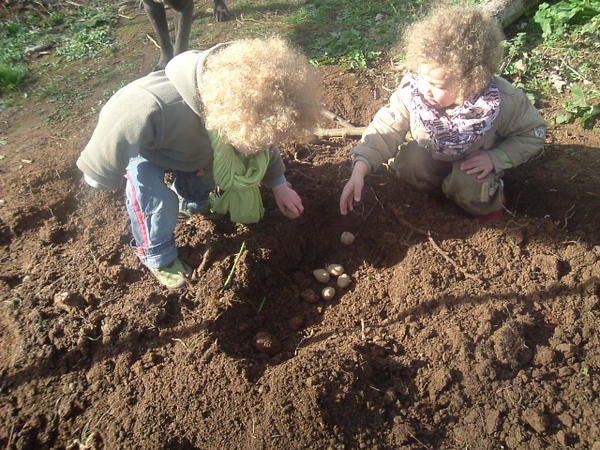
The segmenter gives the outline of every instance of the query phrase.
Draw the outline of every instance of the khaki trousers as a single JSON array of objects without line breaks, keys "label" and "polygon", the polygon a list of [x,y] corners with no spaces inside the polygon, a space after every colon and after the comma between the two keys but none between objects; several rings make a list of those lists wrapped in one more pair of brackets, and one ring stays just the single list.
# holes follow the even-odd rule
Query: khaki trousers
[{"label": "khaki trousers", "polygon": [[493,172],[481,180],[477,180],[476,176],[467,174],[459,168],[461,161],[449,162],[440,161],[433,158],[428,150],[419,146],[416,142],[412,141],[401,146],[394,160],[394,166],[397,176],[418,190],[430,192],[441,188],[443,193],[465,211],[473,215],[483,215],[503,209],[503,196],[500,175]]}]

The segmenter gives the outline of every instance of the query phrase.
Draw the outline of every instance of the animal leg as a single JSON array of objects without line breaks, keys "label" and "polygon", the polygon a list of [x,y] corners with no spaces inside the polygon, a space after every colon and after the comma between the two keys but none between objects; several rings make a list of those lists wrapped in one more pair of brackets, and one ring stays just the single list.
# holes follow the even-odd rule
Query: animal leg
[{"label": "animal leg", "polygon": [[214,0],[214,18],[216,22],[226,21],[234,17],[228,9],[224,0]]},{"label": "animal leg", "polygon": [[168,25],[164,6],[151,0],[143,0],[144,8],[148,16],[154,30],[158,38],[161,49],[161,55],[159,61],[153,70],[162,70],[173,56],[173,46],[172,46],[168,30]]},{"label": "animal leg", "polygon": [[182,5],[182,9],[176,10],[177,17],[176,24],[176,36],[174,54],[176,55],[187,50],[188,48],[191,26],[193,19],[193,1],[189,0]]}]

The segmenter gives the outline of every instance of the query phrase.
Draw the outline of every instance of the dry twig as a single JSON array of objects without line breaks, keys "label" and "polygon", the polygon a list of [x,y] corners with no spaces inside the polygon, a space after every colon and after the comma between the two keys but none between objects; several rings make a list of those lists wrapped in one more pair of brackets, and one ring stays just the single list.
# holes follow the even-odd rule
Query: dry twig
[{"label": "dry twig", "polygon": [[414,434],[407,430],[408,434],[423,447],[423,448],[428,449],[429,447],[417,438]]},{"label": "dry twig", "polygon": [[413,225],[405,219],[402,216],[397,210],[395,207],[390,208],[395,217],[399,222],[407,227],[414,232],[421,235],[426,236],[430,236],[431,232],[427,230],[427,231],[417,227]]},{"label": "dry twig", "polygon": [[161,49],[160,45],[158,43],[153,37],[148,34],[146,34],[146,36],[154,45],[157,49]]},{"label": "dry twig", "polygon": [[366,128],[367,127],[354,127],[350,128],[330,129],[325,129],[319,128],[315,131],[315,135],[319,138],[332,137],[349,137],[362,136]]},{"label": "dry twig", "polygon": [[575,209],[576,205],[574,204],[569,208],[566,210],[564,217],[564,223],[562,228],[565,229],[567,228],[568,222],[575,214]]},{"label": "dry twig", "polygon": [[431,244],[435,250],[459,272],[466,278],[481,282],[480,278],[470,273],[458,265],[453,259],[449,257],[447,253],[439,247],[437,243],[432,238],[430,233],[428,233],[428,239]]},{"label": "dry twig", "polygon": [[323,108],[320,113],[325,117],[333,121],[337,121],[338,122],[342,125],[347,128],[355,128],[352,124],[333,112]]},{"label": "dry twig", "polygon": [[179,338],[172,338],[172,341],[175,341],[181,343],[188,352],[190,352],[190,350],[183,340]]},{"label": "dry twig", "polygon": [[231,283],[235,274],[236,269],[239,262],[242,256],[246,250],[246,243],[247,242],[243,241],[240,248],[239,252],[236,255],[233,265],[227,278],[223,286],[223,289],[226,289]]},{"label": "dry twig", "polygon": [[197,268],[195,272],[197,274],[203,272],[205,269],[209,260],[209,257],[212,255],[209,247],[204,253],[200,264]]}]

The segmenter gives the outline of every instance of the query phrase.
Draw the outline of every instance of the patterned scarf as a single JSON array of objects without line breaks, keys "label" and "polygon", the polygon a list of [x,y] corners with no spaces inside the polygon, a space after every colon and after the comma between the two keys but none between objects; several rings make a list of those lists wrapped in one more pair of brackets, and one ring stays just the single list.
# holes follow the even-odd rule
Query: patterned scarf
[{"label": "patterned scarf", "polygon": [[246,156],[239,154],[219,130],[207,130],[213,150],[213,174],[216,184],[223,192],[219,195],[212,195],[210,199],[212,211],[219,214],[229,214],[231,222],[248,224],[259,222],[265,213],[259,186],[266,172],[269,161],[269,152],[265,150]]},{"label": "patterned scarf", "polygon": [[416,128],[421,127],[425,128],[430,136],[434,146],[433,153],[448,156],[459,159],[468,151],[471,146],[493,127],[500,110],[500,94],[494,79],[482,93],[470,97],[460,105],[439,111],[427,104],[417,88],[417,76],[413,76],[410,80],[411,98],[410,102],[411,112],[411,127]]}]

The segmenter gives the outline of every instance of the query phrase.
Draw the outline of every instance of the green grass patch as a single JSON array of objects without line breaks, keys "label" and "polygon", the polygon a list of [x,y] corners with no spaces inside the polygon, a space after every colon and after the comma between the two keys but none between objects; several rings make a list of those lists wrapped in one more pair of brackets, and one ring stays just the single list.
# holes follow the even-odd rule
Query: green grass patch
[{"label": "green grass patch", "polygon": [[543,3],[539,6],[533,20],[542,28],[542,35],[545,40],[551,41],[560,40],[568,33],[582,34],[586,33],[598,35],[600,32],[600,2],[587,0],[562,0],[551,4],[549,3]]},{"label": "green grass patch", "polygon": [[13,89],[22,84],[25,79],[27,75],[27,67],[20,64],[12,65],[0,64],[0,92],[7,92]]},{"label": "green grass patch", "polygon": [[17,21],[5,20],[0,21],[0,40],[2,47],[0,54],[0,92],[4,93],[14,89],[25,82],[29,75],[28,62],[28,51],[39,45],[52,44],[61,60],[69,61],[89,57],[95,57],[102,50],[112,46],[112,38],[116,20],[116,12],[115,7],[111,6],[89,4],[75,8],[69,8],[57,6],[55,10],[49,13],[41,13],[37,15],[30,13]]},{"label": "green grass patch", "polygon": [[556,123],[568,123],[579,119],[584,127],[593,127],[600,114],[600,91],[597,86],[600,81],[600,60],[598,56],[597,37],[600,31],[600,5],[597,1],[577,0],[562,0],[554,3],[542,3],[531,18],[524,29],[507,40],[506,57],[501,68],[501,74],[511,80],[517,86],[525,90],[532,99],[539,100],[566,93],[568,98],[563,105],[564,109],[555,116]]},{"label": "green grass patch", "polygon": [[579,117],[581,125],[585,128],[589,128],[593,127],[600,116],[600,92],[598,89],[582,87],[578,85],[574,85],[571,89],[571,99],[564,104],[565,111],[557,114],[555,118],[556,123],[567,123],[571,122]]},{"label": "green grass patch", "polygon": [[65,60],[71,61],[88,57],[95,57],[103,49],[112,47],[113,41],[113,33],[116,23],[116,15],[113,7],[106,6],[95,8],[84,8],[82,12],[82,16],[77,20],[70,23],[69,26],[70,33],[64,34],[62,45],[57,50],[57,54],[64,57]]},{"label": "green grass patch", "polygon": [[384,50],[388,49],[396,43],[399,29],[412,21],[422,13],[424,2],[420,1],[390,0],[316,0],[301,7],[291,14],[284,18],[284,22],[296,27],[289,37],[307,50],[314,64],[340,64],[350,69],[365,68],[378,60]]}]

